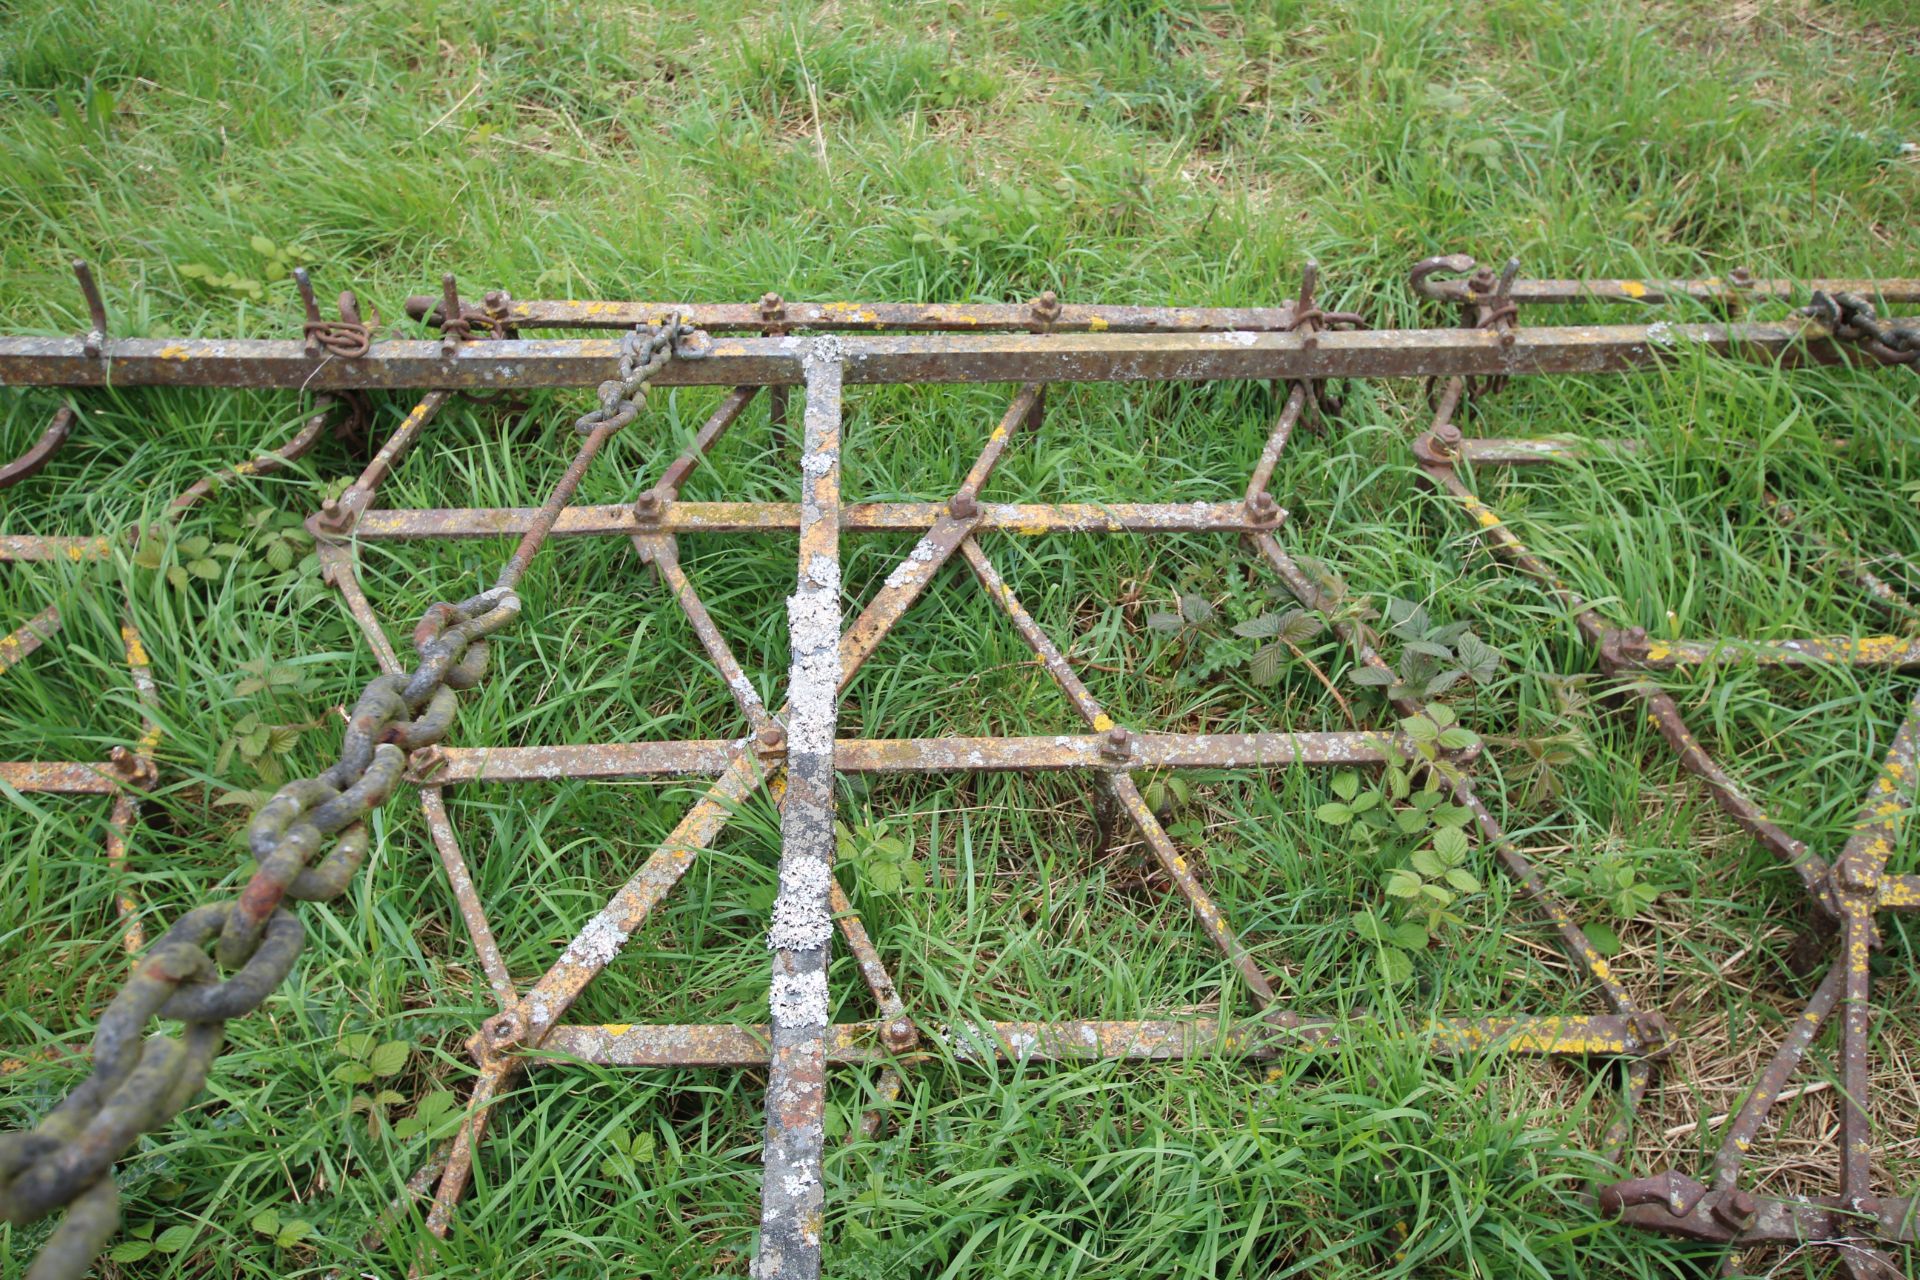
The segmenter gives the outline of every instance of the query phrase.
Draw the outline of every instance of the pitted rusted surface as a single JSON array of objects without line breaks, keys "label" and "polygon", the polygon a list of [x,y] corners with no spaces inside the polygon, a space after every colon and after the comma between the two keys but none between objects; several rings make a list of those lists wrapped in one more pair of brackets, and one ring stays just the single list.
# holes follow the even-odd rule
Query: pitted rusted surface
[{"label": "pitted rusted surface", "polygon": [[[1839,345],[1795,322],[1573,326],[1524,330],[1509,344],[1489,330],[1381,330],[1308,334],[1246,330],[1184,334],[1157,333],[848,335],[842,340],[846,383],[1101,382],[1476,376],[1504,377],[1559,373],[1613,373],[1651,366],[1681,352],[1834,363],[1844,358]],[[265,339],[122,339],[111,342],[111,362],[89,357],[76,339],[0,337],[0,386],[237,386],[323,391],[433,387],[449,390],[593,386],[617,377],[620,343],[605,339],[493,340],[468,344],[451,356],[438,341],[381,341],[359,359],[310,358],[303,342]],[[764,386],[800,384],[805,338],[718,338],[706,358],[675,363],[657,380],[660,386]]]}]

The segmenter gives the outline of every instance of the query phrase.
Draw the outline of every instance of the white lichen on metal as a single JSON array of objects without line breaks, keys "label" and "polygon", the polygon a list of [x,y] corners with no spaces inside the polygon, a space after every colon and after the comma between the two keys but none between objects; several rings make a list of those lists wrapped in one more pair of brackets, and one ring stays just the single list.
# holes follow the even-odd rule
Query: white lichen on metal
[{"label": "white lichen on metal", "polygon": [[774,1025],[792,1028],[825,1028],[828,1016],[828,990],[824,970],[797,974],[776,973],[770,986],[769,999],[771,1015]]}]

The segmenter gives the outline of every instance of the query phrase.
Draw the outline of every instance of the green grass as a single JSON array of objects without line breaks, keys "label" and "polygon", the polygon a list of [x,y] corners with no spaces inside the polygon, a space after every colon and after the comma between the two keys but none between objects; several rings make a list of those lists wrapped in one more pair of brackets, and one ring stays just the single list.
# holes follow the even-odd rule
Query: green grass
[{"label": "green grass", "polygon": [[[356,0],[306,7],[20,1],[0,34],[0,331],[67,334],[85,327],[66,259],[92,259],[119,334],[290,334],[298,303],[252,241],[295,247],[323,294],[350,286],[399,333],[403,300],[445,272],[524,297],[887,299],[1269,304],[1291,294],[1304,256],[1321,260],[1327,301],[1393,324],[1422,320],[1404,270],[1429,252],[1520,253],[1531,274],[1920,275],[1920,75],[1920,25],[1898,0],[1732,5],[1416,0],[1208,5],[1181,0],[656,7]],[[1313,1012],[1373,1011],[1386,1024],[1309,1063],[989,1070],[937,1059],[912,1069],[883,1136],[829,1150],[829,1274],[923,1277],[1707,1276],[1717,1253],[1606,1228],[1578,1200],[1617,1086],[1610,1072],[1486,1059],[1436,1063],[1391,1030],[1434,1013],[1584,1008],[1498,878],[1396,994],[1346,922],[1380,900],[1379,869],[1314,816],[1329,778],[1196,776],[1194,861],[1288,1001]],[[1586,653],[1551,600],[1478,554],[1461,521],[1413,482],[1405,440],[1424,423],[1418,386],[1357,386],[1338,430],[1297,438],[1275,478],[1292,548],[1335,565],[1357,594],[1419,598],[1502,649],[1506,672],[1453,702],[1491,740],[1482,790],[1559,886],[1577,895],[1601,855],[1629,856],[1668,892],[1620,931],[1622,980],[1695,1036],[1641,1124],[1632,1171],[1701,1163],[1715,1135],[1661,1130],[1738,1102],[1738,1072],[1809,988],[1786,969],[1798,887],[1718,816],[1649,730],[1606,712]],[[139,732],[115,625],[126,602],[160,679],[164,777],[122,876],[104,870],[102,800],[9,796],[0,818],[0,1051],[83,1043],[124,973],[113,896],[133,892],[150,929],[240,882],[239,810],[212,801],[266,782],[220,750],[242,717],[309,723],[374,675],[372,659],[309,562],[282,575],[246,558],[183,591],[131,563],[13,566],[0,579],[5,626],[57,602],[67,627],[0,684],[0,758],[95,759]],[[1482,477],[1488,499],[1621,625],[1757,638],[1876,630],[1839,571],[1768,520],[1763,487],[1876,552],[1920,548],[1920,383],[1910,373],[1792,372],[1683,358],[1654,374],[1516,384],[1471,423],[1476,432],[1636,441],[1566,471]],[[335,1073],[347,1033],[413,1043],[392,1115],[469,1077],[462,1041],[491,1004],[412,803],[383,810],[369,863],[346,898],[309,911],[309,950],[284,992],[238,1023],[206,1094],[120,1166],[129,1223],[192,1227],[190,1245],[103,1271],[133,1277],[407,1272],[425,1233],[408,1223],[364,1259],[356,1241],[429,1146],[370,1126]],[[1086,795],[1072,779],[955,778],[846,785],[847,814],[892,819],[931,874],[924,893],[851,892],[920,1021],[1245,1012],[1246,1001],[1173,899],[1139,883],[1139,851],[1095,852]],[[456,1228],[422,1275],[741,1275],[756,1223],[761,1076],[553,1069],[526,1079],[499,1113]],[[527,611],[455,730],[460,745],[735,735],[741,723],[676,610],[623,543],[555,543],[526,580]],[[1342,714],[1299,663],[1273,685],[1181,678],[1143,618],[1189,586],[1223,598],[1252,566],[1215,539],[1002,539],[992,556],[1118,718],[1164,728],[1339,727]],[[570,784],[451,792],[450,807],[512,972],[529,982],[678,818],[690,786]],[[1045,429],[1012,448],[988,492],[996,500],[1222,500],[1239,494],[1273,412],[1262,387],[1056,389]],[[94,535],[150,518],[167,496],[292,434],[307,407],[285,393],[118,391],[78,395],[82,423],[46,473],[0,498],[0,531]],[[1707,742],[1791,832],[1834,848],[1913,688],[1897,676],[1722,672],[1666,680]],[[585,1019],[718,1021],[761,1017],[779,825],[764,798],[749,805],[581,1004]],[[1076,722],[964,570],[952,568],[859,677],[842,712],[846,734],[1057,733]],[[534,394],[524,413],[455,401],[382,493],[391,505],[526,505],[559,476],[583,397]],[[848,396],[846,492],[864,500],[950,492],[1008,394],[1005,388],[860,388]],[[766,699],[781,699],[794,540],[683,539],[685,565]],[[488,580],[504,545],[369,546],[363,576],[396,641],[426,604]],[[676,392],[613,442],[579,500],[629,499],[693,432],[715,395]],[[181,530],[206,536],[262,507],[304,514],[359,461],[331,439],[282,475],[228,486]],[[791,500],[794,469],[756,405],[690,483],[688,496]],[[1920,1024],[1911,928],[1890,920],[1878,966],[1880,1079],[1897,1086]],[[29,1124],[78,1078],[74,1061],[35,1061],[0,1078],[0,1124]],[[1516,738],[1574,729],[1592,744],[1537,804]],[[1883,1124],[1882,1191],[1910,1195],[1920,1174],[1910,1110]],[[884,535],[848,544],[849,601],[864,600],[909,542]],[[58,398],[0,393],[0,454],[25,447]],[[18,1277],[46,1227],[0,1228],[0,1277]],[[293,663],[299,686],[241,697],[243,663]],[[836,1128],[871,1102],[868,1075],[842,1071],[830,1091]],[[1829,1190],[1792,1155],[1763,1165],[1769,1190]],[[615,1131],[655,1135],[651,1161],[602,1166]],[[314,1227],[287,1249],[249,1227],[264,1208]],[[871,1016],[846,958],[832,970],[840,1019]],[[262,281],[258,299],[189,278],[193,263]],[[325,763],[332,725],[299,734],[289,764]],[[1819,1131],[1832,1091],[1787,1110],[1792,1131]],[[1814,1262],[1772,1254],[1747,1263],[1799,1275]],[[378,396],[378,435],[408,407]]]}]

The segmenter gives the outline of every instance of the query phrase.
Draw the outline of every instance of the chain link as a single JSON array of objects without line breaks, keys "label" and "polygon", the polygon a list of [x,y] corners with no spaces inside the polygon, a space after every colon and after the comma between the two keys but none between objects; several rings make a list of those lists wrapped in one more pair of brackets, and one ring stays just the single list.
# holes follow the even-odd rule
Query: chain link
[{"label": "chain link", "polygon": [[1857,345],[1880,363],[1920,367],[1920,328],[1912,324],[1899,325],[1880,322],[1874,307],[1866,300],[1850,293],[1829,294],[1815,289],[1809,305],[1800,309],[1796,314],[1817,321],[1835,337]]},{"label": "chain link", "polygon": [[602,426],[617,429],[633,421],[645,405],[648,382],[671,358],[698,359],[707,355],[712,346],[705,333],[692,327],[679,313],[673,313],[660,326],[637,327],[623,336],[618,379],[600,383],[598,390],[600,405],[577,419],[575,429],[585,435]]},{"label": "chain link", "polygon": [[[419,663],[411,673],[381,675],[370,682],[351,711],[337,762],[319,775],[285,784],[254,814],[246,836],[258,867],[236,899],[195,907],[180,918],[145,955],[97,1024],[91,1074],[30,1131],[0,1134],[0,1221],[23,1226],[67,1205],[68,1215],[35,1259],[26,1280],[69,1280],[79,1277],[118,1226],[118,1198],[111,1167],[144,1134],[166,1124],[200,1092],[221,1043],[224,1022],[256,1010],[286,979],[304,946],[304,927],[283,901],[328,901],[344,892],[369,849],[368,817],[388,799],[401,779],[407,752],[440,742],[453,727],[458,692],[475,687],[487,670],[489,637],[516,621],[522,606],[513,586],[537,544],[522,545],[494,588],[455,604],[435,603],[426,610],[412,636]],[[620,380],[601,386],[601,407],[581,418],[582,429],[603,437],[633,421],[645,399],[647,381],[677,355],[706,354],[707,336],[674,316],[664,325],[635,330],[623,343]],[[563,502],[599,443],[593,440],[549,499],[549,507]],[[141,1036],[154,1017],[183,1022],[179,1036]]]}]

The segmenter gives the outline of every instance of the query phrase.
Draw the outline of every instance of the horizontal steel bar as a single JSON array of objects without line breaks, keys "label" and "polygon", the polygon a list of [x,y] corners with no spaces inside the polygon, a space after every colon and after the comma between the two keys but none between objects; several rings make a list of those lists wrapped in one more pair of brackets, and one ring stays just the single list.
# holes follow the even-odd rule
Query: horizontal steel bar
[{"label": "horizontal steel bar", "polygon": [[[1549,327],[1508,330],[1378,330],[1315,333],[1055,334],[848,336],[841,340],[848,383],[1121,381],[1603,373],[1643,367],[1688,350],[1834,361],[1840,352],[1820,331],[1794,319],[1787,322]],[[100,357],[89,357],[78,338],[0,337],[0,386],[207,385],[306,389],[586,387],[617,377],[620,342],[614,339],[494,340],[470,343],[448,356],[437,341],[397,340],[379,344],[360,358],[309,357],[300,340],[119,339]],[[798,385],[805,338],[719,338],[703,358],[673,360],[653,378],[653,385]]]},{"label": "horizontal steel bar", "polygon": [[[1895,305],[1920,302],[1920,279],[1892,279],[1877,281],[1868,279],[1752,280],[1740,284],[1717,276],[1700,279],[1662,280],[1626,278],[1566,279],[1515,279],[1507,296],[1514,302],[1526,304],[1621,303],[1659,304],[1680,300],[1715,302],[1805,299],[1814,290],[1849,293]],[[1430,281],[1420,291],[1436,300],[1460,303],[1486,300],[1486,295],[1473,295],[1465,278]]]},{"label": "horizontal steel bar", "polygon": [[1504,439],[1467,437],[1452,446],[1447,458],[1473,467],[1522,466],[1563,464],[1586,456],[1593,444],[1582,441],[1509,438]]},{"label": "horizontal steel bar", "polygon": [[[1242,502],[1068,504],[981,504],[973,528],[1019,534],[1197,532],[1240,533],[1271,530],[1277,521],[1254,518]],[[666,504],[655,519],[639,520],[630,505],[577,506],[563,510],[552,536],[630,536],[638,534],[777,533],[798,531],[800,509],[797,503],[681,502]],[[530,527],[534,512],[530,508],[452,509],[377,509],[364,513],[354,528],[354,537],[368,541],[513,536]],[[947,502],[846,503],[841,509],[840,528],[850,533],[926,531],[950,514]]]},{"label": "horizontal steel bar", "polygon": [[[1033,772],[1113,768],[1237,768],[1379,764],[1402,756],[1391,734],[1367,732],[1204,734],[1131,734],[1123,756],[1103,734],[1020,737],[957,737],[922,739],[840,739],[834,745],[840,773]],[[439,749],[429,779],[434,784],[540,781],[575,778],[719,775],[746,743],[744,739],[609,744]],[[765,749],[761,754],[770,760],[782,757],[783,749]]]},{"label": "horizontal steel bar", "polygon": [[[1847,1270],[1855,1276],[1897,1276],[1899,1271],[1864,1265],[1875,1241],[1920,1241],[1920,1198],[1876,1197],[1861,1209],[1843,1208],[1839,1197],[1784,1199],[1757,1196],[1738,1190],[1705,1190],[1686,1195],[1679,1203],[1653,1198],[1657,1187],[1668,1182],[1668,1176],[1657,1175],[1616,1186],[1646,1190],[1647,1199],[1617,1209],[1623,1223],[1659,1234],[1736,1247],[1827,1242],[1847,1246],[1864,1266]],[[1671,1175],[1672,1181],[1692,1191],[1700,1185],[1678,1175]],[[1603,1208],[1616,1187],[1602,1193]]]},{"label": "horizontal steel bar", "polygon": [[0,535],[0,562],[73,561],[107,560],[112,554],[112,543],[108,538],[22,535]]},{"label": "horizontal steel bar", "polygon": [[1920,668],[1920,638],[1895,635],[1861,637],[1814,638],[1761,642],[1738,640],[1691,641],[1685,640],[1648,640],[1643,648],[1623,642],[1619,652],[1628,665],[1645,669],[1670,669],[1683,666],[1748,664],[1770,666],[1844,665],[1904,670]]},{"label": "horizontal steel bar", "polygon": [[0,785],[24,793],[86,794],[111,794],[119,789],[119,781],[102,765],[79,762],[0,762]]},{"label": "horizontal steel bar", "polygon": [[[715,332],[778,333],[797,328],[819,331],[858,331],[957,332],[1029,329],[1039,322],[1033,303],[931,304],[895,303],[785,303],[771,317],[759,303],[705,304],[615,301],[508,300],[496,318],[514,327],[568,329],[630,329],[638,325],[659,325],[676,312],[696,327]],[[1294,308],[1291,302],[1272,308],[1194,308],[1060,304],[1057,315],[1045,323],[1051,332],[1196,332],[1233,330],[1280,331],[1292,329]],[[407,315],[438,327],[444,307],[439,296],[417,295],[406,300]]]},{"label": "horizontal steel bar", "polygon": [[[920,1031],[923,1041],[939,1042],[960,1061],[1009,1060],[1030,1061],[1158,1061],[1213,1057],[1267,1060],[1286,1052],[1335,1046],[1346,1023],[1294,1019],[1297,1025],[1284,1025],[1278,1019],[1225,1025],[1216,1020],[998,1022]],[[770,1036],[766,1024],[656,1025],[618,1024],[556,1026],[542,1050],[582,1063],[625,1067],[765,1067]],[[1660,1044],[1642,1037],[1630,1018],[1614,1015],[1434,1020],[1420,1033],[1434,1052],[1449,1055],[1491,1050],[1529,1055],[1630,1056],[1655,1050]],[[896,1056],[886,1045],[887,1022],[836,1023],[827,1029],[828,1061],[843,1064],[865,1063]]]}]

